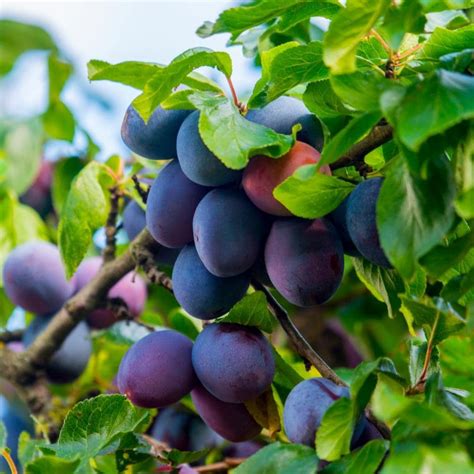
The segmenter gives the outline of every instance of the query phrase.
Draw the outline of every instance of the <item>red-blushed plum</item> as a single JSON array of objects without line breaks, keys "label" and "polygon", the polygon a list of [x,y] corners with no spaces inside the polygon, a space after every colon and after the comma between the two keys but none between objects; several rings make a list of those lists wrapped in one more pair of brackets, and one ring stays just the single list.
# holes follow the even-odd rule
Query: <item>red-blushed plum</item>
[{"label": "red-blushed plum", "polygon": [[[138,317],[143,310],[147,297],[147,287],[145,282],[141,276],[133,272],[129,272],[116,283],[108,292],[108,298],[121,298],[127,306],[130,313],[133,317]],[[79,266],[74,276],[75,288],[77,292],[84,287],[99,271],[102,264],[102,258],[98,256],[94,256],[85,259]],[[112,310],[103,308],[99,308],[94,310],[88,315],[87,320],[90,326],[97,329],[101,329],[109,327],[117,321]]]},{"label": "red-blushed plum", "polygon": [[338,207],[326,217],[332,222],[336,229],[341,240],[345,254],[356,257],[361,256],[350,236],[347,226],[347,207],[349,198],[347,197]]},{"label": "red-blushed plum", "polygon": [[117,382],[120,393],[124,394],[136,406],[147,408],[160,408],[176,403],[193,389],[196,383],[196,377],[192,365],[191,357],[193,344],[191,340],[182,334],[171,330],[165,330],[152,333],[132,345],[123,358],[118,371]]},{"label": "red-blushed plum", "polygon": [[150,159],[167,159],[176,157],[176,140],[179,129],[185,118],[189,115],[190,111],[186,110],[167,110],[157,107],[146,124],[132,105],[130,105],[125,114],[122,125],[121,132],[122,138],[127,147],[137,154]]},{"label": "red-blushed plum", "polygon": [[[260,209],[269,214],[279,216],[289,216],[293,214],[272,196],[275,188],[302,166],[317,163],[320,159],[320,155],[318,151],[305,143],[296,140],[295,144],[287,154],[277,159],[271,158],[264,156],[257,156],[251,159],[243,174],[242,184],[245,191],[250,200]],[[319,172],[329,175],[331,174],[329,166],[323,164]]]},{"label": "red-blushed plum", "polygon": [[173,268],[172,278],[174,294],[179,304],[192,316],[205,320],[213,319],[226,313],[245,295],[250,283],[250,277],[247,273],[225,278],[217,277],[209,272],[201,261],[194,245],[187,245],[182,250]]},{"label": "red-blushed plum", "polygon": [[199,119],[199,111],[194,111],[185,120],[179,131],[177,139],[177,155],[183,172],[191,181],[204,186],[219,186],[236,182],[240,180],[241,175],[241,171],[233,170],[226,167],[205,145],[199,133],[198,125]]},{"label": "red-blushed plum", "polygon": [[254,438],[261,432],[261,428],[248,411],[244,404],[240,403],[237,404],[224,402],[216,398],[203,387],[199,384],[191,393],[192,399],[198,413],[208,426],[225,439],[234,442],[239,442],[249,440]]},{"label": "red-blushed plum", "polygon": [[302,444],[314,447],[316,434],[324,415],[330,406],[337,400],[342,397],[349,398],[349,390],[345,387],[339,386],[327,379],[323,378],[314,378],[305,380],[294,387],[288,396],[285,403],[283,416],[285,431],[289,439],[294,443]]},{"label": "red-blushed plum", "polygon": [[257,328],[230,323],[215,323],[206,325],[195,341],[192,354],[193,367],[200,382],[207,390],[220,400],[231,403],[241,403],[257,397],[271,386],[275,370],[275,365],[271,347],[267,340]]},{"label": "red-blushed plum", "polygon": [[376,206],[379,193],[383,182],[383,178],[373,178],[359,183],[349,196],[347,207],[346,216],[347,228],[351,238],[360,254],[373,264],[388,268],[392,267],[380,244],[376,220]]},{"label": "red-blushed plum", "polygon": [[13,303],[28,311],[40,314],[53,313],[60,309],[73,292],[73,285],[66,280],[65,271],[57,247],[50,243],[42,241],[31,241],[16,247],[8,256],[5,262],[3,270],[4,289],[7,295]]},{"label": "red-blushed plum", "polygon": [[[82,374],[86,367],[92,352],[92,343],[90,333],[86,323],[80,322],[67,337],[48,363],[46,370],[46,374],[49,380],[54,383],[69,383],[75,380]],[[35,317],[24,333],[22,341],[27,349],[33,342],[47,327],[54,315],[48,316],[39,316]]]},{"label": "red-blushed plum", "polygon": [[307,220],[295,218],[284,218],[274,222],[267,240],[265,250],[265,263],[270,278],[275,288],[290,302],[299,306],[310,306],[324,303],[335,293],[342,279],[344,266],[344,258],[342,244],[333,225],[326,219]]},{"label": "red-blushed plum", "polygon": [[195,210],[200,201],[210,189],[192,182],[184,175],[178,162],[173,160],[161,170],[150,189],[147,201],[146,220],[147,228],[156,241],[165,247],[174,248],[179,248],[193,241],[193,234],[192,223]]},{"label": "red-blushed plum", "polygon": [[318,150],[321,150],[324,142],[324,137],[321,125],[319,121],[306,107],[300,100],[291,97],[283,96],[273,101],[260,109],[252,109],[248,111],[246,118],[251,121],[265,126],[272,129],[277,132],[288,135],[292,133],[292,127],[297,123],[301,124],[302,128],[297,134],[297,139],[312,146]]},{"label": "red-blushed plum", "polygon": [[221,277],[231,277],[242,273],[250,269],[255,262],[262,248],[269,229],[268,221],[265,215],[253,205],[243,192],[236,189],[220,188],[209,192],[197,206],[193,221],[194,240],[197,252],[206,268],[214,275]]}]

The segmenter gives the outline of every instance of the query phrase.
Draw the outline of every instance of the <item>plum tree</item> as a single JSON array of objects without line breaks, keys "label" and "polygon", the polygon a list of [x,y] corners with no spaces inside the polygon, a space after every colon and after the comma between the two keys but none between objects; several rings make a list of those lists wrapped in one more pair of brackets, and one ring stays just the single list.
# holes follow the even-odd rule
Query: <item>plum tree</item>
[{"label": "plum tree", "polygon": [[193,230],[196,249],[205,267],[213,274],[220,277],[228,277],[237,275],[246,271],[255,263],[268,232],[268,225],[265,215],[252,204],[241,190],[221,188],[213,190],[205,196],[197,206],[193,221]]},{"label": "plum tree", "polygon": [[377,199],[383,182],[383,178],[375,178],[361,182],[352,192],[349,197],[346,216],[347,226],[350,236],[360,254],[372,263],[387,268],[392,267],[384,252],[380,244],[376,218],[376,209]]},{"label": "plum tree", "polygon": [[333,224],[337,231],[342,243],[345,254],[356,257],[361,256],[350,236],[347,225],[347,210],[348,202],[349,198],[345,198],[343,202],[333,211],[326,217],[333,223]]},{"label": "plum tree", "polygon": [[191,357],[193,344],[191,340],[180,333],[170,330],[164,330],[151,333],[132,345],[121,361],[117,378],[117,384],[120,392],[128,397],[133,404],[146,408],[159,408],[176,403],[193,389],[196,383],[196,377],[192,365]]},{"label": "plum tree", "polygon": [[[109,291],[107,297],[110,298],[121,298],[126,305],[130,313],[133,317],[138,317],[143,310],[147,297],[147,287],[145,282],[141,276],[133,272],[129,272],[116,283]],[[79,266],[74,276],[74,280],[76,292],[80,290],[96,276],[102,264],[102,258],[98,256],[94,256],[85,259]],[[94,328],[101,329],[109,327],[116,322],[116,318],[112,310],[104,308],[98,308],[87,315],[87,320],[90,326]]]},{"label": "plum tree", "polygon": [[3,268],[3,276],[5,292],[12,302],[28,311],[40,314],[45,314],[55,312],[60,309],[73,292],[73,285],[66,280],[65,273],[57,247],[49,243],[41,241],[32,241],[18,246],[8,255]]},{"label": "plum tree", "polygon": [[267,340],[257,328],[230,323],[214,323],[206,326],[196,339],[192,354],[193,367],[199,380],[206,389],[220,400],[231,403],[241,403],[256,397],[268,389],[272,382],[275,371],[275,365],[271,347]]},{"label": "plum tree", "polygon": [[[86,323],[80,322],[67,337],[48,363],[46,370],[46,374],[49,380],[54,383],[69,383],[75,380],[82,374],[86,367],[92,352],[92,343],[90,333]],[[22,340],[25,348],[29,347],[33,342],[46,328],[54,316],[39,316],[35,317],[24,333]]]},{"label": "plum tree", "polygon": [[195,183],[186,177],[177,161],[171,161],[160,171],[151,188],[148,196],[146,214],[146,222],[148,230],[157,242],[166,247],[175,248],[180,248],[193,241],[192,221],[196,207],[210,189]]},{"label": "plum tree", "polygon": [[297,139],[310,145],[320,151],[323,145],[324,139],[322,128],[319,121],[306,107],[303,102],[294,98],[286,96],[282,96],[260,109],[252,109],[248,111],[246,118],[251,121],[265,126],[283,134],[291,134],[293,126],[299,123],[303,127],[297,134]]},{"label": "plum tree", "polygon": [[199,112],[195,111],[188,116],[183,123],[178,133],[177,142],[177,153],[180,164],[184,174],[191,180],[196,183],[205,186],[219,186],[235,182],[240,179],[241,172],[227,168],[205,145],[199,133],[198,125],[199,119]]},{"label": "plum tree", "polygon": [[173,268],[172,276],[174,295],[181,306],[191,315],[204,320],[213,319],[224,314],[245,295],[250,283],[250,277],[247,273],[225,278],[217,277],[209,272],[201,261],[194,245],[187,245],[182,250]]},{"label": "plum tree", "polygon": [[171,406],[160,411],[151,429],[151,435],[159,441],[166,443],[169,447],[185,451],[195,451],[212,448],[218,445],[222,442],[222,438],[202,421],[203,420],[191,412],[175,406]]},{"label": "plum tree", "polygon": [[[300,167],[305,165],[317,163],[320,158],[319,152],[314,148],[300,141],[296,141],[296,143],[288,153],[280,158],[276,159],[263,156],[257,156],[252,158],[245,170],[243,176],[242,184],[245,191],[250,200],[260,209],[270,214],[278,216],[289,216],[293,214],[273,197],[273,190]],[[331,174],[329,166],[323,165],[319,171],[325,174]]]},{"label": "plum tree", "polygon": [[323,303],[329,299],[337,289],[343,276],[344,260],[342,244],[333,225],[325,219],[317,219],[313,221],[294,218],[284,218],[274,222],[267,240],[265,250],[265,263],[270,278],[275,288],[290,302],[299,306],[309,306]]},{"label": "plum tree", "polygon": [[324,378],[315,378],[302,381],[292,389],[286,400],[284,408],[283,416],[285,431],[289,439],[294,443],[304,444],[310,446],[314,446],[316,434],[325,413],[332,403],[341,397],[345,397],[349,398],[349,390],[345,387],[340,387],[329,380]]},{"label": "plum tree", "polygon": [[122,138],[127,147],[137,154],[150,159],[167,159],[176,157],[176,139],[180,126],[191,111],[185,110],[167,110],[157,107],[146,124],[132,105],[130,105],[125,114],[122,125],[121,132]]},{"label": "plum tree", "polygon": [[239,442],[252,439],[260,433],[261,428],[250,414],[244,404],[240,403],[228,403],[220,400],[214,396],[201,385],[197,385],[191,393],[192,399],[198,413],[206,424],[226,440],[234,442]]}]

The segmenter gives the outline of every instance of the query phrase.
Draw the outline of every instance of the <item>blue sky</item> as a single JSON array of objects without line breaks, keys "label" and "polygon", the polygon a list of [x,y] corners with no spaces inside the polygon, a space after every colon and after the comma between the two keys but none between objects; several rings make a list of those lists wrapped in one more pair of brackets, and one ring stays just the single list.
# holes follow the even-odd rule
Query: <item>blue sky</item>
[{"label": "blue sky", "polygon": [[[89,59],[102,59],[113,63],[128,60],[139,60],[166,63],[186,49],[198,46],[205,46],[218,50],[224,50],[228,35],[220,35],[207,39],[201,39],[193,32],[206,20],[214,20],[220,12],[232,3],[224,1],[159,1],[147,2],[117,1],[47,2],[41,1],[31,2],[3,0],[0,7],[0,16],[38,24],[46,28],[77,66],[78,76],[65,91],[64,98],[96,141],[103,147],[103,156],[118,152],[125,152],[119,134],[121,121],[126,107],[138,93],[133,89],[107,82],[88,83],[86,76],[86,64]],[[0,115],[15,114],[27,115],[40,112],[45,104],[47,83],[43,57],[37,54],[23,59],[8,79],[1,84]],[[228,50],[234,61],[234,82],[238,90],[244,92],[252,86],[257,77],[248,59],[243,58],[240,48],[235,47]],[[105,98],[112,107],[108,110],[87,99],[87,94],[92,94]]]}]

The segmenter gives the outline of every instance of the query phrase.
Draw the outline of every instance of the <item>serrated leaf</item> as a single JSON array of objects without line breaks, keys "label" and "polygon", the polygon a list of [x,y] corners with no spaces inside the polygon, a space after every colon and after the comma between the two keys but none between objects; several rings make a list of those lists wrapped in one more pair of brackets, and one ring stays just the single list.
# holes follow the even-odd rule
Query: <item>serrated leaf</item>
[{"label": "serrated leaf", "polygon": [[144,120],[147,121],[153,112],[173,91],[173,89],[183,83],[188,75],[196,69],[204,66],[216,68],[222,72],[225,76],[230,77],[232,73],[232,64],[230,56],[224,52],[216,52],[206,48],[194,48],[186,51],[177,57],[167,66],[156,71],[152,78],[148,80],[141,95],[136,98],[133,102],[134,107]]},{"label": "serrated leaf", "polygon": [[[304,45],[298,45],[285,49],[274,56],[267,66],[262,60],[263,71],[262,74],[262,79],[258,81],[249,100],[249,107],[254,108],[262,107],[272,101],[284,94],[297,85],[313,81],[323,80],[328,78],[329,72],[322,59],[323,50],[321,41],[314,41]],[[276,48],[281,48],[289,43],[287,43]]]},{"label": "serrated leaf", "polygon": [[467,323],[450,305],[440,298],[432,299],[428,297],[421,299],[410,298],[402,296],[403,310],[408,312],[418,326],[426,329],[430,336],[433,345],[437,345],[443,340],[464,328]]},{"label": "serrated leaf", "polygon": [[251,157],[262,154],[273,158],[277,158],[288,152],[294,144],[293,136],[279,134],[268,128],[245,119],[230,99],[219,95],[203,92],[197,92],[189,97],[192,103],[200,110],[199,127],[200,134],[205,144],[229,169],[241,169],[245,167]]},{"label": "serrated leaf", "polygon": [[279,411],[271,389],[269,389],[256,398],[245,402],[245,405],[248,411],[259,425],[268,430],[269,436],[273,438],[277,432],[281,430],[281,425]]},{"label": "serrated leaf", "polygon": [[105,224],[110,207],[108,187],[114,183],[108,172],[105,165],[97,162],[90,162],[74,179],[64,205],[58,232],[58,238],[61,255],[65,265],[67,277],[71,277],[86,254],[92,240],[93,232]]},{"label": "serrated leaf", "polygon": [[359,42],[367,35],[378,19],[384,12],[390,2],[389,0],[348,0],[346,4],[346,8],[341,10],[333,19],[327,32],[324,37],[324,61],[334,74],[340,74],[353,72],[356,68],[356,52]]},{"label": "serrated leaf", "polygon": [[276,325],[276,321],[269,311],[266,298],[263,292],[258,291],[246,296],[234,306],[226,316],[218,320],[219,322],[228,323],[235,323],[248,326],[254,326],[265,332],[270,333],[272,332]]},{"label": "serrated leaf", "polygon": [[343,457],[339,460],[331,463],[320,472],[323,474],[358,474],[362,473],[367,474],[374,474],[376,473],[389,447],[389,442],[385,440],[371,440],[361,448]]},{"label": "serrated leaf", "polygon": [[[454,220],[454,212],[453,203],[455,195],[455,188],[451,168],[447,160],[443,156],[430,159],[426,164],[426,170],[423,177],[414,176],[410,171],[408,165],[405,160],[398,160],[390,169],[386,178],[383,183],[377,202],[377,225],[381,244],[389,260],[400,272],[406,278],[412,277],[415,271],[417,260],[434,247],[449,230]],[[436,199],[432,194],[433,185],[437,188]]]},{"label": "serrated leaf", "polygon": [[338,117],[342,115],[351,115],[354,111],[346,107],[344,104],[334,91],[329,80],[323,80],[309,84],[303,96],[303,100],[307,108],[313,113],[320,118],[331,117]]},{"label": "serrated leaf", "polygon": [[316,474],[318,459],[313,449],[307,446],[295,444],[284,444],[280,442],[275,442],[261,449],[234,470],[232,474],[253,474],[257,473],[280,474]]},{"label": "serrated leaf", "polygon": [[77,459],[67,460],[55,456],[49,455],[45,455],[27,464],[25,470],[25,474],[35,474],[56,473],[65,472],[70,473],[74,473],[79,466],[81,460]]},{"label": "serrated leaf", "polygon": [[273,193],[274,197],[296,216],[306,218],[314,218],[323,217],[336,208],[350,193],[355,185],[341,180],[333,176],[329,176],[316,171],[316,165],[306,165],[297,169],[293,175],[289,177],[274,189]]}]

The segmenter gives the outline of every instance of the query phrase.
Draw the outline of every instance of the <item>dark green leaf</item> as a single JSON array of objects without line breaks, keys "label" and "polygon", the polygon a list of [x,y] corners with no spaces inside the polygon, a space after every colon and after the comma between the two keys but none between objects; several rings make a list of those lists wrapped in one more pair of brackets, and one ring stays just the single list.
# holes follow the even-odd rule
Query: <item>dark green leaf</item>
[{"label": "dark green leaf", "polygon": [[303,380],[303,379],[289,363],[285,361],[279,353],[274,348],[273,350],[276,370],[273,383],[283,404],[292,388]]},{"label": "dark green leaf", "polygon": [[469,68],[473,68],[474,58],[474,49],[466,49],[455,53],[451,53],[444,55],[439,58],[442,68],[457,72],[464,72]]},{"label": "dark green leaf", "polygon": [[310,111],[320,118],[329,117],[337,117],[341,115],[349,115],[353,113],[353,111],[347,108],[336,94],[333,89],[329,80],[323,80],[309,84],[303,96],[303,101]]},{"label": "dark green leaf", "polygon": [[[423,371],[427,347],[427,342],[414,338],[409,341],[409,364],[410,384],[413,388],[420,380],[420,377]],[[432,351],[428,371],[428,375],[439,369],[438,365],[439,355],[437,348],[435,347]]]},{"label": "dark green leaf", "polygon": [[280,442],[275,442],[261,449],[234,470],[233,474],[253,474],[257,473],[280,474],[316,474],[318,458],[311,447],[295,444],[284,444]]},{"label": "dark green leaf", "polygon": [[356,52],[359,42],[367,35],[378,19],[382,15],[389,4],[389,0],[348,0],[345,8],[338,13],[331,22],[328,30],[324,37],[324,61],[334,74],[340,74],[354,72],[356,68]]},{"label": "dark green leaf", "polygon": [[268,128],[245,119],[230,99],[216,94],[203,92],[197,92],[189,98],[201,112],[199,122],[199,131],[205,144],[227,167],[234,169],[240,169],[244,168],[252,156],[263,154],[274,158],[279,157],[288,152],[293,145],[294,140],[291,136],[279,134]]},{"label": "dark green leaf", "polygon": [[464,298],[467,295],[469,295],[469,300],[474,299],[474,268],[467,273],[453,278],[446,284],[441,293],[441,297],[449,301],[457,302]]},{"label": "dark green leaf", "polygon": [[[449,230],[454,220],[453,202],[455,195],[455,190],[451,168],[448,161],[443,156],[430,159],[426,164],[425,177],[414,176],[409,170],[407,163],[400,159],[390,169],[387,177],[382,185],[377,204],[377,222],[381,244],[390,261],[400,272],[404,276],[409,278],[415,273],[416,261],[434,247]],[[432,191],[435,187],[437,191],[434,198]]]},{"label": "dark green leaf", "polygon": [[273,196],[295,215],[304,218],[314,218],[323,217],[336,208],[350,193],[355,185],[341,180],[333,176],[329,176],[316,171],[316,165],[307,165],[297,169],[295,173],[284,181],[274,189]]},{"label": "dark green leaf", "polygon": [[62,459],[58,457],[50,455],[45,455],[26,465],[25,472],[27,474],[34,474],[57,473],[74,473],[79,466],[80,460],[78,459]]},{"label": "dark green leaf", "polygon": [[205,457],[209,453],[208,449],[197,451],[181,451],[177,449],[173,449],[167,452],[163,452],[162,455],[165,459],[169,460],[173,465],[179,465],[185,463],[190,463],[195,462]]},{"label": "dark green leaf", "polygon": [[276,326],[276,321],[269,311],[264,293],[257,291],[245,297],[233,307],[227,315],[219,320],[219,322],[226,323],[235,323],[243,325],[256,327],[270,334]]}]

